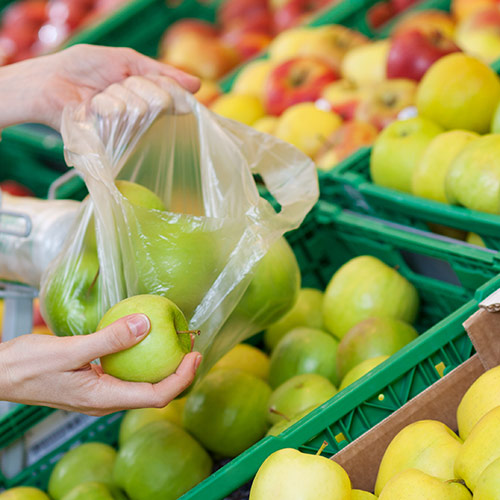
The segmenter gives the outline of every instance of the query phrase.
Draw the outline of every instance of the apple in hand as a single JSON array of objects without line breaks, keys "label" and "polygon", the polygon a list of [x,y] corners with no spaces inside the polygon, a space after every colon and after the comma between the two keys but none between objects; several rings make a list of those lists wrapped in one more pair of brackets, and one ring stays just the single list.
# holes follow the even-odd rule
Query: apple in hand
[{"label": "apple in hand", "polygon": [[265,88],[265,104],[268,114],[275,115],[280,115],[288,108],[295,104],[306,102],[315,102],[320,96],[325,86],[338,79],[338,74],[325,62],[320,59],[301,57],[296,57],[278,65],[271,71],[266,81]]},{"label": "apple in hand", "polygon": [[323,319],[325,327],[338,338],[342,339],[354,325],[370,317],[393,318],[412,323],[418,314],[419,300],[417,291],[411,283],[394,269],[373,256],[363,255],[352,259],[337,270],[327,286],[323,303]]},{"label": "apple in hand", "polygon": [[432,120],[445,129],[460,129],[473,131],[482,134],[489,131],[496,106],[500,99],[500,79],[496,73],[484,63],[470,56],[460,53],[454,53],[446,56],[437,61],[426,73],[418,88],[416,102],[419,116]]},{"label": "apple in hand", "polygon": [[415,29],[411,31],[406,31],[393,37],[387,60],[387,77],[391,79],[394,78],[405,78],[420,81],[425,73],[435,61],[448,54],[460,51],[460,48],[449,38],[445,36],[439,31],[434,31],[427,33]]},{"label": "apple in hand", "polygon": [[282,420],[292,418],[299,413],[309,408],[318,406],[327,401],[337,393],[335,386],[325,377],[321,375],[313,373],[306,373],[297,375],[287,380],[275,389],[269,399],[269,411],[267,416],[269,423],[274,424]]},{"label": "apple in hand", "polygon": [[446,180],[446,193],[460,204],[473,210],[496,214],[500,213],[500,134],[489,134],[469,142],[453,160],[447,173]]},{"label": "apple in hand", "polygon": [[378,136],[373,147],[370,160],[370,171],[373,182],[378,185],[406,192],[411,192],[413,173],[432,139],[444,131],[438,125],[427,119],[419,117],[406,120],[393,122]]},{"label": "apple in hand", "polygon": [[292,499],[311,500],[351,500],[351,483],[349,477],[342,467],[333,461],[319,455],[310,455],[291,448],[285,448],[273,453],[263,462],[254,479],[250,493],[249,500],[288,500]]},{"label": "apple in hand", "polygon": [[456,199],[446,188],[446,180],[449,168],[455,158],[466,146],[470,142],[478,138],[480,136],[473,132],[458,130],[453,130],[438,135],[432,140],[422,156],[413,173],[412,182],[412,191],[415,195],[445,203],[456,204]]},{"label": "apple in hand", "polygon": [[121,318],[131,314],[142,313],[148,316],[151,324],[150,333],[140,342],[127,350],[103,356],[100,360],[104,372],[120,379],[130,381],[156,383],[175,372],[185,354],[191,351],[191,340],[187,322],[180,309],[172,302],[164,297],[149,295],[138,295],[122,300],[107,311],[98,324],[98,329],[102,329]]},{"label": "apple in hand", "polygon": [[386,128],[389,124],[396,120],[401,112],[406,108],[414,105],[417,91],[417,85],[414,81],[407,79],[400,78],[396,79],[386,80],[374,85],[367,91],[365,96],[357,107],[354,115],[356,120],[368,122],[379,130]]},{"label": "apple in hand", "polygon": [[332,168],[359,149],[361,147],[371,145],[379,133],[376,128],[369,123],[361,121],[350,121],[343,124],[329,136],[324,144],[314,159],[318,168],[328,170]]},{"label": "apple in hand", "polygon": [[281,117],[278,123],[274,133],[276,137],[293,145],[313,159],[320,149],[326,142],[329,137],[341,126],[341,118],[335,113],[319,109],[312,103],[301,103],[293,106],[286,110]]}]

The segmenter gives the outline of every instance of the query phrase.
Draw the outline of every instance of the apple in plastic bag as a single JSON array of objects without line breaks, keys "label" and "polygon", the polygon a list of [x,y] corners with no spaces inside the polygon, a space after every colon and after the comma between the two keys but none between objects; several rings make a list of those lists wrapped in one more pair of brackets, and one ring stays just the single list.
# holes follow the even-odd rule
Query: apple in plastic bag
[{"label": "apple in plastic bag", "polygon": [[100,360],[104,372],[120,379],[130,381],[156,383],[175,372],[185,354],[191,351],[191,339],[186,319],[179,308],[171,301],[165,297],[150,295],[138,295],[123,300],[108,310],[99,323],[97,329],[101,329],[129,314],[142,313],[147,315],[151,324],[150,332],[142,341],[126,350],[104,356]]},{"label": "apple in plastic bag", "polygon": [[210,373],[192,390],[187,399],[184,411],[184,427],[210,451],[226,457],[233,457],[242,452],[263,437],[267,429],[267,405],[271,390],[265,382],[254,376],[239,370],[229,369],[220,369]]}]

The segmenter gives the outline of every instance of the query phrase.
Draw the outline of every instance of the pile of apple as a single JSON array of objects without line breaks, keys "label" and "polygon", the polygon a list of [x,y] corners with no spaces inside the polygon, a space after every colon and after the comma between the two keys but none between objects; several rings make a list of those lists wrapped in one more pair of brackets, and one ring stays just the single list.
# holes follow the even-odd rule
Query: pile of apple
[{"label": "pile of apple", "polygon": [[475,381],[463,397],[457,409],[458,435],[443,423],[433,420],[423,420],[412,423],[399,432],[387,447],[379,467],[374,493],[351,489],[351,481],[342,467],[325,457],[303,454],[293,449],[283,449],[269,456],[258,471],[251,489],[250,500],[287,500],[317,498],[324,500],[367,500],[375,498],[382,500],[473,500],[500,500],[500,366],[486,372]]},{"label": "pile of apple", "polygon": [[0,66],[16,62],[48,52],[61,46],[77,29],[95,20],[120,5],[125,0],[18,0],[7,7],[2,13],[0,21]]},{"label": "pile of apple", "polygon": [[500,78],[484,63],[470,56],[458,53],[442,58],[428,71],[419,85],[416,98],[417,117],[392,123],[379,135],[373,147],[370,162],[371,177],[376,184],[444,203],[463,206],[475,210],[496,214],[500,213],[500,161],[498,153],[500,149]]},{"label": "pile of apple", "polygon": [[185,19],[177,21],[166,30],[160,45],[160,56],[161,60],[209,81],[215,81],[239,64],[254,56],[267,47],[275,35],[282,31],[305,21],[311,14],[324,7],[339,2],[335,0],[225,0],[217,11],[215,24],[196,19]]}]

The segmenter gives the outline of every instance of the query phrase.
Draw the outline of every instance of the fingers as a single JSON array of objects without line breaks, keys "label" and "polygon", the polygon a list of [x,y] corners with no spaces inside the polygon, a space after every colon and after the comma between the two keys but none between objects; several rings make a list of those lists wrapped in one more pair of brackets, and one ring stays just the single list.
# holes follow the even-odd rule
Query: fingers
[{"label": "fingers", "polygon": [[73,346],[74,350],[77,354],[77,358],[80,363],[84,364],[103,356],[121,351],[131,347],[141,341],[148,333],[150,329],[150,322],[147,316],[143,314],[133,314],[120,319],[103,329],[93,334],[83,336],[73,337],[73,342],[81,344],[77,346]]},{"label": "fingers", "polygon": [[85,408],[78,410],[93,414],[105,414],[126,409],[143,408],[162,408],[189,387],[193,381],[198,367],[202,358],[201,354],[193,352],[186,355],[174,374],[155,384],[126,382],[105,374],[99,378],[99,390],[95,401],[89,400]]}]

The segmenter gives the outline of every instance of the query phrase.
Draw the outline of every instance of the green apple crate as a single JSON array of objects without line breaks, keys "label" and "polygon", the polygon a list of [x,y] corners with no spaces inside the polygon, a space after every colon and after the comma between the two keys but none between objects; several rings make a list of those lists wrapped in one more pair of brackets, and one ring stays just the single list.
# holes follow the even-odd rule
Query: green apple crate
[{"label": "green apple crate", "polygon": [[[483,240],[488,248],[500,251],[500,215],[485,213],[458,206],[449,205],[435,201],[426,199],[374,184],[370,176],[370,160],[371,148],[366,147],[359,150],[329,172],[323,178],[323,185],[322,197],[339,202],[339,186],[343,205],[353,211],[426,231],[430,231],[428,223],[439,224],[465,231],[471,231],[477,233]],[[455,240],[459,246],[468,244]]]},{"label": "green apple crate", "polygon": [[[301,267],[303,286],[324,289],[335,270],[351,258],[361,255],[372,255],[395,267],[417,287],[421,300],[421,310],[416,326],[421,336],[375,370],[331,399],[278,437],[266,437],[221,468],[185,495],[184,499],[222,499],[251,479],[267,456],[277,449],[291,446],[313,453],[317,451],[324,439],[329,443],[324,454],[331,455],[361,435],[429,386],[447,372],[470,358],[475,352],[461,325],[481,299],[500,286],[500,278],[492,279],[500,270],[499,254],[485,249],[455,245],[448,241],[434,240],[418,233],[409,233],[382,222],[349,212],[327,202],[319,202],[308,216],[300,228],[287,235]],[[92,440],[116,444],[121,413],[88,420],[76,427],[75,433],[55,446],[41,446],[49,439],[39,439],[37,450],[28,449],[25,467],[7,474],[2,466],[0,476],[0,486],[7,488],[19,485],[46,487],[51,470],[61,454],[77,444]],[[17,444],[25,442],[33,443],[34,432],[61,412],[45,408],[33,408],[29,418],[0,420],[0,448],[3,454]],[[436,277],[433,268],[440,268],[441,278]]]}]

